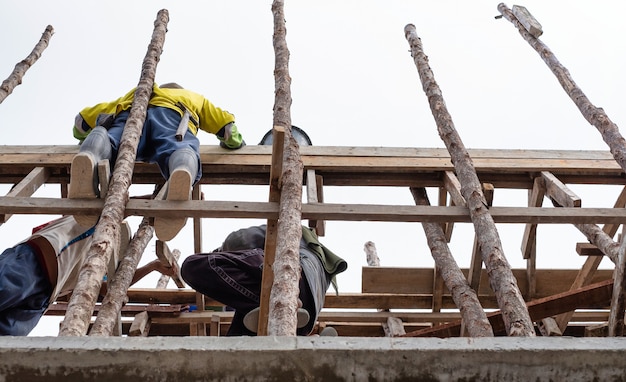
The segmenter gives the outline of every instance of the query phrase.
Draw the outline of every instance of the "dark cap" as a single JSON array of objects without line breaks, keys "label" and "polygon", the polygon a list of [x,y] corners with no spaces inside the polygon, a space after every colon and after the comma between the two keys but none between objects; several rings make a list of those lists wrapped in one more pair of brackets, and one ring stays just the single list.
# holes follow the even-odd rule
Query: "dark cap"
[{"label": "dark cap", "polygon": [[262,225],[237,230],[229,234],[222,244],[222,251],[234,251],[258,248],[264,249],[266,226]]}]

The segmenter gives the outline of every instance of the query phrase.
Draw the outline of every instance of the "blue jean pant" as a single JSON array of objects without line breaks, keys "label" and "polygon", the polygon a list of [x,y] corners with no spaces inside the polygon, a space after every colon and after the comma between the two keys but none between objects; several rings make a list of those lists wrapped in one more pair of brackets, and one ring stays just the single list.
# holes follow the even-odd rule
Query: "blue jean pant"
[{"label": "blue jean pant", "polygon": [[[181,276],[189,285],[197,291],[235,309],[233,319],[227,335],[232,336],[246,335],[252,336],[257,334],[247,330],[243,324],[243,317],[250,311],[259,306],[262,280],[262,271],[264,258],[262,249],[250,249],[248,250],[194,254],[186,258],[181,267]],[[303,274],[299,285],[300,289],[299,297],[303,304],[303,308],[309,312],[310,317],[317,317],[314,299]],[[312,330],[315,323],[312,319],[306,326],[297,330],[297,335],[308,335]]]},{"label": "blue jean pant", "polygon": [[28,335],[37,324],[48,306],[52,288],[33,248],[27,244],[20,244],[14,247],[6,249],[0,256],[0,335],[10,335],[15,336]]},{"label": "blue jean pant", "polygon": [[[194,184],[201,179],[202,173],[199,152],[199,148],[200,144],[198,138],[188,129],[182,141],[178,141],[175,136],[181,117],[175,110],[163,107],[149,107],[148,109],[141,136],[138,144],[136,160],[149,163],[156,163],[165,179],[169,179],[170,171],[168,164],[169,158],[174,151],[185,148],[190,148],[196,153],[198,164],[198,172]],[[114,164],[118,151],[124,127],[131,111],[124,111],[116,116],[108,132],[112,147],[113,153],[112,164]]]}]

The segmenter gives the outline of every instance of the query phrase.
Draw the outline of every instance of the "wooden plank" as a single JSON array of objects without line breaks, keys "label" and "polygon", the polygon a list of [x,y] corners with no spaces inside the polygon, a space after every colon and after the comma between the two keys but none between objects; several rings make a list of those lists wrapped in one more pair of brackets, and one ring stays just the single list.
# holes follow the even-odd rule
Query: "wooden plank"
[{"label": "wooden plank", "polygon": [[461,193],[461,185],[459,181],[454,172],[450,171],[443,171],[443,180],[444,186],[446,190],[450,195],[451,199],[455,205],[463,207],[467,207],[467,203]]},{"label": "wooden plank", "polygon": [[172,276],[172,279],[179,288],[184,288],[185,284],[180,275],[180,268],[177,259],[169,248],[166,242],[160,241],[162,240],[157,240],[155,245],[156,249],[156,254],[161,263],[166,266],[174,269],[174,276]]},{"label": "wooden plank", "polygon": [[[535,245],[536,237],[536,232],[537,224],[526,224],[522,240],[521,252],[524,259],[530,258],[532,249]],[[528,203],[528,207],[541,207],[545,193],[545,183],[542,177],[536,177],[533,182],[533,187],[530,193]]]},{"label": "wooden plank", "polygon": [[[404,206],[365,204],[338,204],[323,203],[319,204],[302,204],[302,218],[347,221],[435,222],[470,222],[469,214],[466,208],[459,207],[423,206],[408,205]],[[132,199],[127,203],[126,216],[177,217],[181,216],[211,218],[277,218],[279,206],[275,203],[234,201],[180,201],[174,206],[166,201],[138,199]],[[610,208],[541,208],[519,207],[491,207],[490,212],[496,223],[584,224],[599,223],[620,223],[626,220],[626,210]],[[27,214],[90,214],[99,213],[104,203],[100,200],[66,199],[52,198],[0,197],[0,213]]]},{"label": "wooden plank", "polygon": [[[433,276],[432,268],[373,267],[362,267],[362,293],[388,293],[411,294],[432,294]],[[569,290],[578,273],[577,269],[538,269],[536,273],[537,285],[536,297],[544,297]],[[521,291],[527,291],[526,269],[512,269],[513,274],[516,278]],[[612,278],[612,270],[599,270],[593,277],[593,282],[597,282]],[[493,294],[489,285],[484,284],[476,291],[481,296],[488,296]],[[481,277],[487,278],[486,270],[483,269]],[[467,276],[469,270],[466,268],[461,271]],[[449,295],[449,291],[445,291],[444,295]]]},{"label": "wooden plank", "polygon": [[547,171],[542,171],[541,176],[544,181],[545,191],[548,196],[559,203],[561,207],[581,207],[581,199],[553,174]]},{"label": "wooden plank", "polygon": [[[312,168],[324,175],[327,171],[347,173],[351,172],[380,173],[390,172],[395,173],[421,171],[449,171],[454,169],[449,160],[449,155],[445,149],[435,149],[307,146],[301,149],[305,169]],[[482,173],[535,173],[539,171],[550,171],[564,181],[563,175],[579,176],[587,174],[598,176],[620,177],[623,172],[608,152],[581,151],[527,150],[470,150],[474,164],[483,181],[487,181]],[[22,177],[35,166],[65,168],[67,173],[72,157],[78,150],[77,146],[57,146],[53,148],[45,146],[2,146],[0,150],[0,173],[7,174],[23,170]],[[248,171],[267,174],[271,162],[270,147],[248,146],[234,152],[226,153],[218,147],[202,146],[200,149],[203,168],[207,173],[220,172],[240,173]],[[137,178],[147,171],[154,174],[154,179],[159,179],[160,175],[156,166],[140,164],[136,167],[135,176]],[[237,181],[242,182],[250,176],[246,175]],[[213,177],[207,177],[202,181],[211,182]],[[332,177],[325,182],[331,186]]]}]

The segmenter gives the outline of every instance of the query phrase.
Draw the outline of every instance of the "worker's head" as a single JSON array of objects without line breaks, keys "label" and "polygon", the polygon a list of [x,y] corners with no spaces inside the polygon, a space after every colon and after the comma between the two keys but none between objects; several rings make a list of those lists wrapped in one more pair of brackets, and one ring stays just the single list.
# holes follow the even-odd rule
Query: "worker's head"
[{"label": "worker's head", "polygon": [[[308,146],[312,145],[311,140],[305,131],[298,127],[292,124],[291,129],[293,138],[295,139],[299,146]],[[258,145],[273,145],[273,129],[270,129],[264,136]]]},{"label": "worker's head", "polygon": [[177,89],[184,89],[182,86],[174,82],[169,82],[171,83],[166,83],[159,86],[160,88]]},{"label": "worker's head", "polygon": [[265,242],[265,225],[260,226],[255,226],[233,232],[227,236],[221,247],[222,251],[235,251],[249,249],[259,248],[263,249]]}]

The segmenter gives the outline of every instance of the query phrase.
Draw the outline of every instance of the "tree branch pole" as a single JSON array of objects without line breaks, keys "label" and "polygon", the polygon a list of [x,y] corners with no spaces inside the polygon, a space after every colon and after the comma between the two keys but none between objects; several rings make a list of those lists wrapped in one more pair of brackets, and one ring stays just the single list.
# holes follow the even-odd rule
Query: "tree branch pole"
[{"label": "tree branch pole", "polygon": [[269,304],[269,315],[268,334],[276,336],[296,336],[297,318],[299,287],[299,282],[301,275],[299,245],[302,233],[301,222],[303,165],[299,152],[299,147],[291,132],[291,123],[290,108],[292,101],[290,88],[291,80],[289,73],[289,58],[290,54],[286,41],[286,31],[284,9],[284,1],[274,0],[272,6],[274,25],[273,43],[275,52],[275,99],[273,125],[284,127],[285,131],[284,156],[279,213],[275,262],[272,267],[274,275]]},{"label": "tree branch pole", "polygon": [[131,241],[124,256],[107,288],[107,293],[103,300],[96,319],[89,333],[92,336],[111,336],[115,327],[120,311],[127,301],[127,293],[132,281],[138,265],[144,252],[154,233],[154,229],[149,223],[149,219],[144,217],[135,235]]},{"label": "tree branch pole", "polygon": [[[439,271],[448,289],[451,293],[453,300],[460,311],[465,326],[470,337],[494,337],[493,331],[485,312],[481,305],[476,292],[470,286],[467,280],[450,252],[441,224],[424,222],[422,224],[432,256]],[[417,205],[429,206],[430,204],[425,188],[415,188],[411,187],[411,192]]]},{"label": "tree branch pole", "polygon": [[462,186],[461,191],[467,203],[471,219],[476,232],[477,241],[481,250],[482,257],[489,276],[490,285],[494,292],[498,305],[501,310],[508,336],[535,336],[535,331],[526,306],[510,266],[502,250],[502,245],[493,219],[489,212],[483,192],[472,161],[454,126],[451,117],[448,112],[440,90],[428,62],[428,57],[424,54],[421,41],[416,33],[414,25],[410,24],[405,27],[405,35],[411,48],[411,53],[414,60],[434,117],[437,125],[438,131],[448,150],[458,178]]},{"label": "tree branch pole", "polygon": [[12,92],[16,86],[22,83],[22,79],[26,72],[41,56],[43,52],[47,47],[51,38],[54,33],[54,30],[52,26],[48,25],[43,33],[41,38],[32,51],[28,56],[17,64],[12,72],[9,76],[0,86],[0,103],[2,103],[7,96],[12,93]]},{"label": "tree branch pole", "polygon": [[608,145],[613,156],[622,169],[626,172],[626,141],[619,131],[617,125],[612,122],[602,108],[595,107],[570,76],[569,72],[556,58],[549,48],[542,42],[526,31],[523,26],[504,3],[499,3],[498,9],[502,15],[514,25],[518,29],[521,36],[534,48],[556,77],[563,88],[568,95],[573,101],[586,120],[591,124],[596,127],[601,134],[604,141]]},{"label": "tree branch pole", "polygon": [[153,35],[143,62],[139,83],[136,89],[128,120],[124,128],[109,190],[105,199],[103,210],[93,236],[86,260],[81,269],[78,281],[68,305],[65,317],[61,325],[59,336],[80,336],[86,334],[109,259],[120,238],[120,225],[124,218],[125,206],[129,198],[129,188],[132,182],[132,177],[136,156],[137,147],[145,120],[148,105],[152,92],[157,65],[162,51],[169,18],[168,11],[164,9],[159,12],[155,21]]}]

